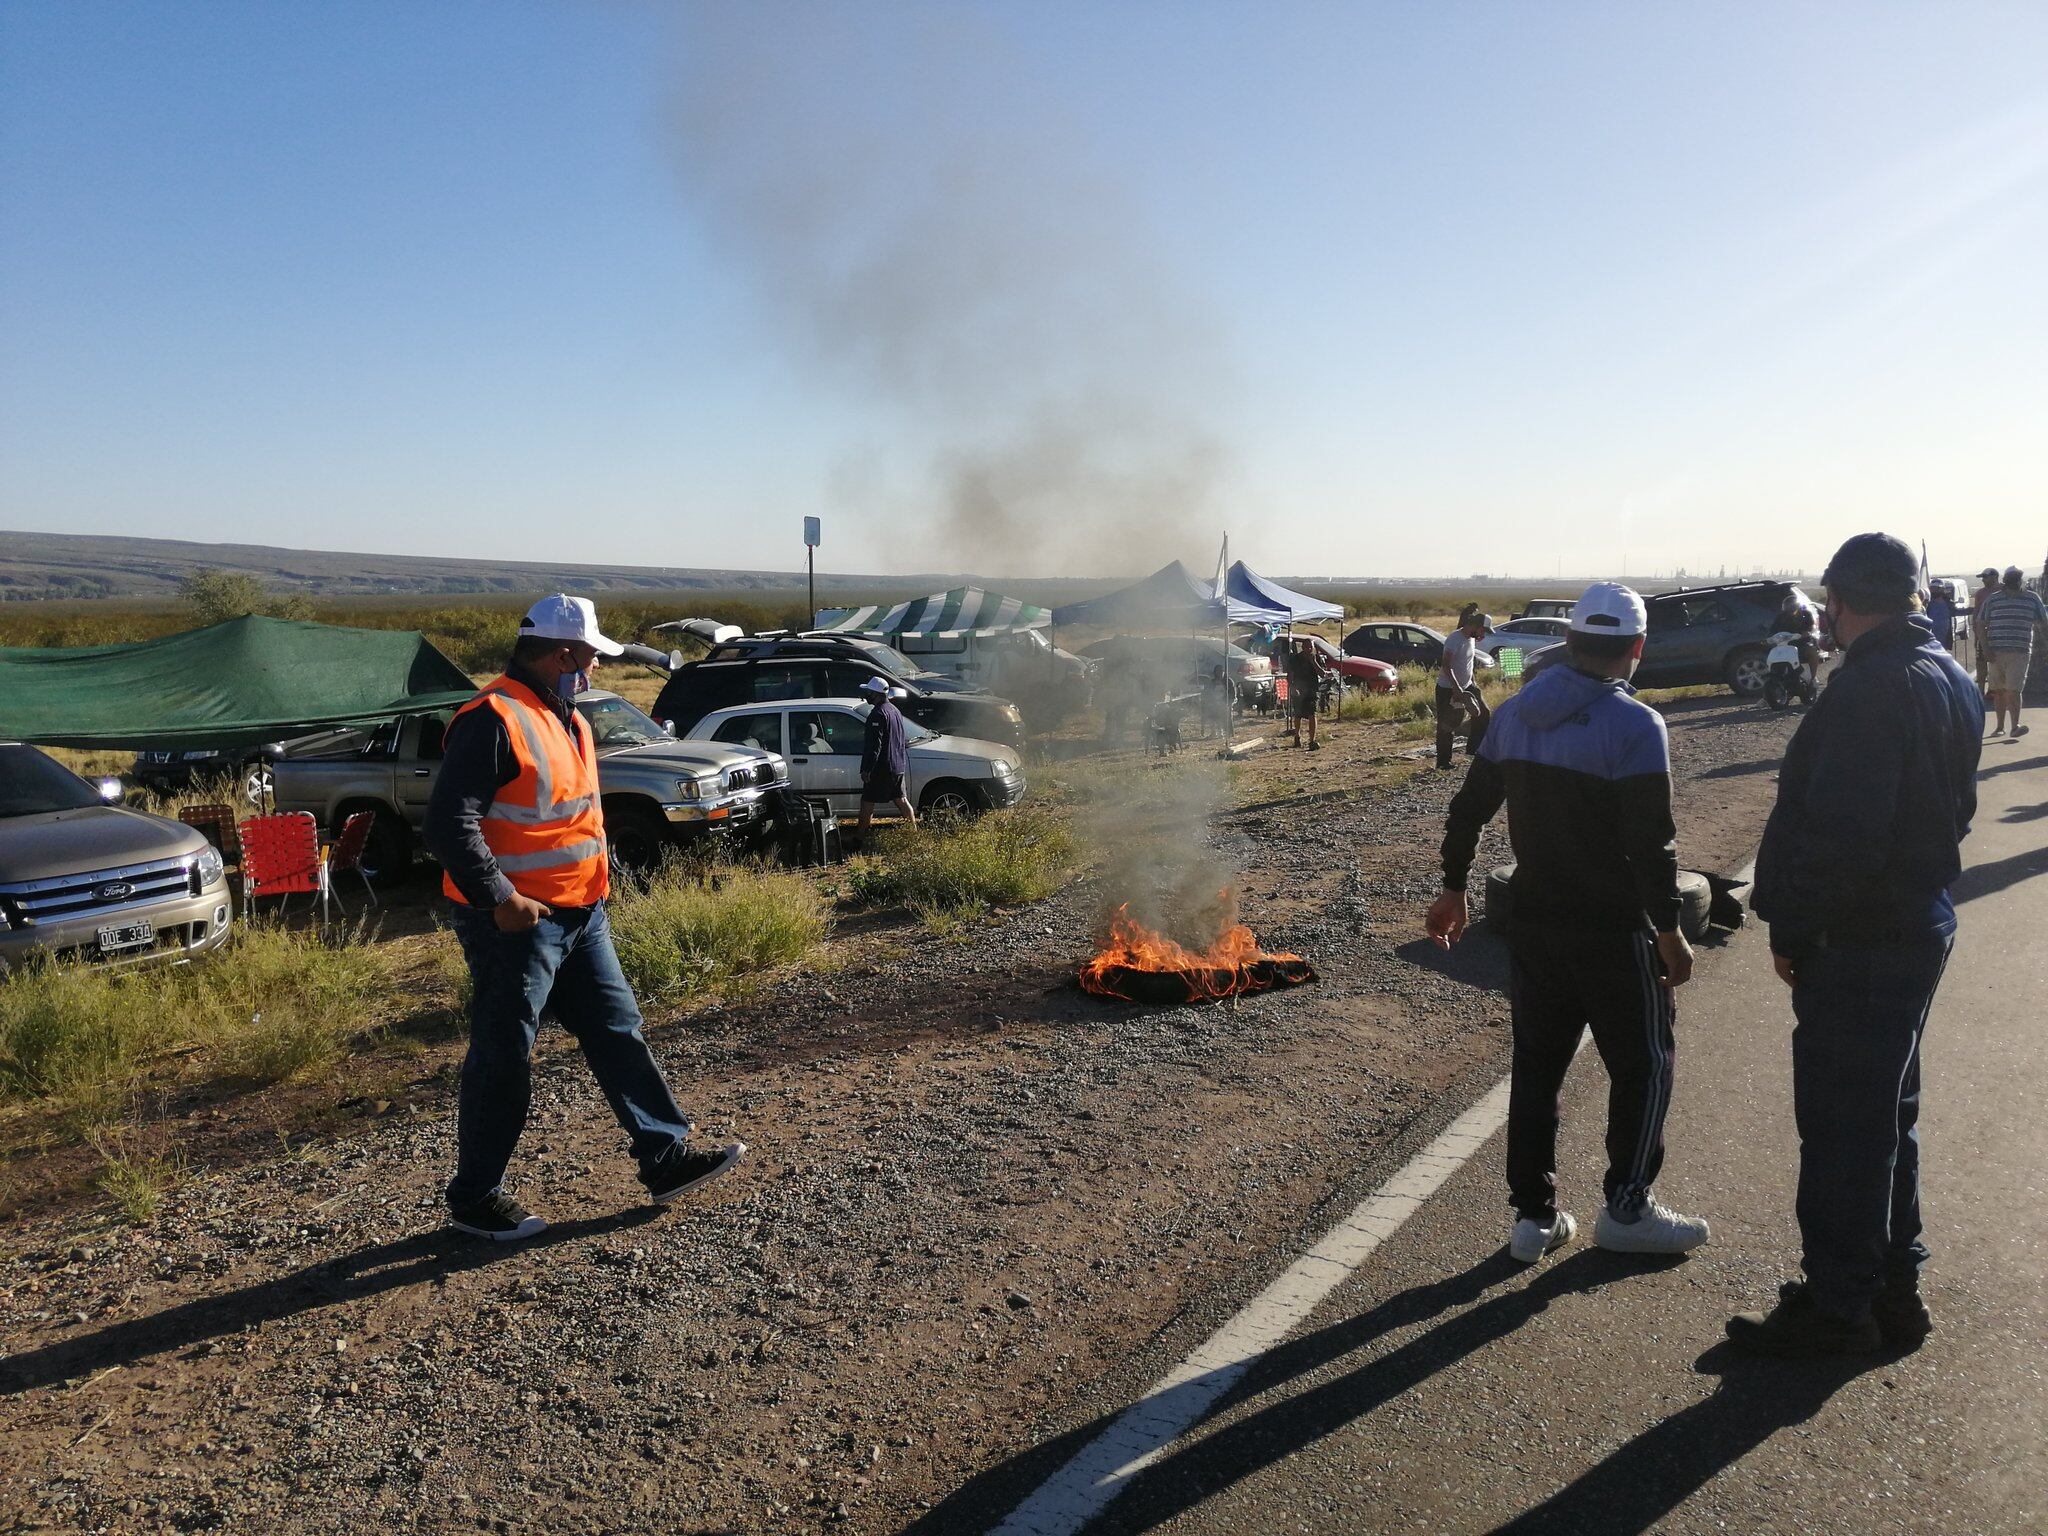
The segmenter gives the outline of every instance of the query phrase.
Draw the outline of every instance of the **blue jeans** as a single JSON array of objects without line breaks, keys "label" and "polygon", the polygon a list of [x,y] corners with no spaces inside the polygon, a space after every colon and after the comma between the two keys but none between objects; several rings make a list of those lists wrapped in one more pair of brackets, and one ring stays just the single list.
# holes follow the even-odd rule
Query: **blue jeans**
[{"label": "blue jeans", "polygon": [[1921,1236],[1919,1136],[1920,1048],[1931,1005],[1953,944],[1953,933],[1931,930],[1880,948],[1819,948],[1799,963],[1792,1001],[1797,1021],[1793,1036],[1795,1118],[1802,1146],[1796,1208],[1804,1247],[1803,1267],[1813,1297],[1824,1311],[1859,1319],[1886,1283],[1911,1283],[1929,1255]]},{"label": "blue jeans", "polygon": [[637,1002],[615,956],[606,910],[601,904],[587,909],[560,909],[524,933],[499,930],[490,912],[456,906],[453,923],[472,977],[470,1040],[460,1079],[457,1172],[445,1191],[451,1208],[469,1205],[498,1189],[527,1118],[531,1093],[531,1056],[542,1011],[550,1011],[577,1041],[639,1164],[643,1182],[687,1137],[692,1127],[679,1110],[644,1040]]}]

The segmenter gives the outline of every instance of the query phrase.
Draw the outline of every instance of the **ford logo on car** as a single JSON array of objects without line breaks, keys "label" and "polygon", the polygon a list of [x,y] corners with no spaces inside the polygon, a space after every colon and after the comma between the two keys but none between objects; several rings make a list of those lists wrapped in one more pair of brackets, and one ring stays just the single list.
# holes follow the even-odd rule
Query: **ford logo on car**
[{"label": "ford logo on car", "polygon": [[120,901],[134,894],[134,885],[124,881],[111,881],[98,886],[94,892],[95,899],[106,901]]}]

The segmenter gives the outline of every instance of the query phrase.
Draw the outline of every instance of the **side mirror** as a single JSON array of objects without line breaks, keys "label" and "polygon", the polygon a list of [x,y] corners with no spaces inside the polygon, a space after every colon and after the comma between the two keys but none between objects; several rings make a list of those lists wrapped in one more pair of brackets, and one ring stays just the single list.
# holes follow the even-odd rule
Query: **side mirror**
[{"label": "side mirror", "polygon": [[673,649],[668,653],[667,662],[667,668],[672,673],[680,670],[685,665],[685,657],[679,649]]},{"label": "side mirror", "polygon": [[107,803],[119,803],[124,799],[125,787],[120,777],[109,776],[98,780],[97,788],[100,799]]},{"label": "side mirror", "polygon": [[660,723],[664,732],[668,737],[673,738],[676,736],[676,728],[674,720],[663,720]]}]

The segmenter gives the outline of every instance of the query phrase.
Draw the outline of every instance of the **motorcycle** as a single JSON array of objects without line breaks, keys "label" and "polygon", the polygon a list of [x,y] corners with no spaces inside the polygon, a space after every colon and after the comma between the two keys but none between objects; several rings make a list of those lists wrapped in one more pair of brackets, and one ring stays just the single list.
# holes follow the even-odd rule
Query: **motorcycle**
[{"label": "motorcycle", "polygon": [[1817,698],[1818,686],[1815,666],[1808,663],[1802,652],[1802,644],[1810,643],[1810,637],[1791,631],[1781,631],[1769,637],[1771,647],[1766,658],[1767,671],[1764,692],[1765,701],[1775,710],[1783,710],[1796,698],[1810,706]]}]

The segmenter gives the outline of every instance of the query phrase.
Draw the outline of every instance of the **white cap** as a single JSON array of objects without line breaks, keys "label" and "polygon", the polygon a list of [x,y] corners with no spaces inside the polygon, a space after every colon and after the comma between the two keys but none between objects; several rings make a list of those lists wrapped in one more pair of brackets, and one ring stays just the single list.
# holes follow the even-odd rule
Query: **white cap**
[{"label": "white cap", "polygon": [[888,683],[882,678],[878,676],[871,676],[859,685],[859,691],[877,696],[887,696],[891,691]]},{"label": "white cap", "polygon": [[558,593],[536,603],[521,621],[520,635],[585,643],[603,655],[616,656],[622,654],[623,646],[600,632],[594,606],[589,599]]},{"label": "white cap", "polygon": [[1619,583],[1599,582],[1589,586],[1575,603],[1570,620],[1571,631],[1597,635],[1638,636],[1646,632],[1647,616],[1644,601],[1633,589]]}]

